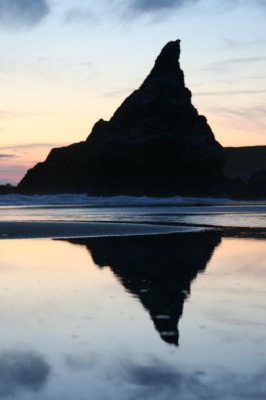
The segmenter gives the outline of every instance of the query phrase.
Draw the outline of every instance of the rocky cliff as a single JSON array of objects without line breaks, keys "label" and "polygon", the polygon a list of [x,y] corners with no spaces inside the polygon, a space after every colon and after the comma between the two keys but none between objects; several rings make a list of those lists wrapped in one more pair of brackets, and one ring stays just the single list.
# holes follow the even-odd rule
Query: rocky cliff
[{"label": "rocky cliff", "polygon": [[27,173],[18,186],[20,191],[30,193],[88,192],[89,194],[104,195],[116,194],[149,195],[171,195],[175,194],[208,195],[222,194],[225,183],[223,173],[224,156],[222,147],[216,140],[204,116],[199,115],[191,102],[191,92],[185,85],[183,72],[179,66],[180,48],[180,40],[167,43],[156,60],[154,67],[139,89],[133,92],[116,111],[110,121],[99,120],[93,128],[91,133],[85,141],[51,151],[45,162],[38,164]]}]

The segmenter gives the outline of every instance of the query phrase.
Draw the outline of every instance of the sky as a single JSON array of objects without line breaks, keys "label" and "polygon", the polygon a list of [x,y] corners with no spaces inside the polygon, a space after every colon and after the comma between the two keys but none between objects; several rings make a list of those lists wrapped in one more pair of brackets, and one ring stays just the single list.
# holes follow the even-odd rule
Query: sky
[{"label": "sky", "polygon": [[52,147],[58,147],[85,140],[95,122],[101,118],[108,120],[121,103],[134,89],[138,88],[152,67],[155,59],[164,45],[171,40],[181,39],[181,67],[184,71],[186,86],[193,92],[192,101],[199,113],[206,116],[217,140],[224,146],[266,145],[266,0],[37,0],[0,0],[0,183],[17,183],[32,166],[45,159]]}]

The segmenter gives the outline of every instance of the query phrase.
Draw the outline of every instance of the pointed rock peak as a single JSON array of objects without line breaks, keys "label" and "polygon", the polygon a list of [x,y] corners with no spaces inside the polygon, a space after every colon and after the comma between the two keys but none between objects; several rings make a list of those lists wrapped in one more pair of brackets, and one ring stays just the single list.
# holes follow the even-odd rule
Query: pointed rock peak
[{"label": "pointed rock peak", "polygon": [[183,72],[179,66],[180,48],[180,39],[166,44],[157,58],[151,72],[140,87],[127,97],[109,121],[98,121],[86,141],[53,151],[44,163],[40,163],[29,172],[20,183],[19,189],[25,192],[39,193],[68,192],[88,192],[95,195],[110,195],[119,194],[165,196],[181,194],[199,196],[225,192],[226,188],[223,172],[223,149],[216,141],[212,131],[204,117],[200,116],[191,102],[191,92],[185,85]]},{"label": "pointed rock peak", "polygon": [[180,40],[175,40],[177,41],[171,41],[166,44],[161,51],[155,62],[155,64],[149,76],[156,74],[169,74],[176,73],[177,69],[179,68],[180,46]]}]

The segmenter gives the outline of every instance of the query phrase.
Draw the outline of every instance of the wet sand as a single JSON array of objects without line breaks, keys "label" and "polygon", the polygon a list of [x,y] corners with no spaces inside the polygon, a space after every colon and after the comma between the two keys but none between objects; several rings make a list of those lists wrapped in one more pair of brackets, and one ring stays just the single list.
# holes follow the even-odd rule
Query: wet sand
[{"label": "wet sand", "polygon": [[43,221],[39,222],[33,221],[0,221],[0,240],[9,239],[23,239],[46,238],[57,238],[59,239],[104,237],[125,236],[163,235],[183,233],[202,232],[207,230],[218,231],[223,237],[248,238],[266,239],[266,229],[261,227],[254,228],[252,227],[229,227],[209,225],[196,226],[187,224],[182,225],[172,224],[167,225],[163,224],[126,223],[98,222],[51,222]]},{"label": "wet sand", "polygon": [[3,222],[0,222],[0,239],[14,239],[25,238],[29,239],[36,238],[75,238],[98,237],[121,236],[150,235],[166,234],[192,232],[200,232],[206,230],[206,228],[190,226],[184,226],[144,224],[121,223],[91,222],[24,222],[7,221]]}]

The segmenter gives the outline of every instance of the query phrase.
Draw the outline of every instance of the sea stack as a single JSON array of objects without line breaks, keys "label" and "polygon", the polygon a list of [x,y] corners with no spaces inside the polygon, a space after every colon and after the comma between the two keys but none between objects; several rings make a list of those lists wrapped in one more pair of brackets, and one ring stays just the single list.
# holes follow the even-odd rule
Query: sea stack
[{"label": "sea stack", "polygon": [[220,195],[223,191],[224,179],[223,172],[224,158],[222,146],[216,141],[213,133],[204,116],[200,116],[191,102],[191,92],[184,84],[184,75],[179,63],[180,51],[180,41],[176,40],[166,44],[156,60],[153,68],[138,90],[134,91],[120,106],[109,121],[99,120],[94,126],[91,133],[85,141],[61,148],[52,149],[46,160],[29,170],[17,187],[21,192],[34,193],[86,192],[95,195],[114,195],[118,194],[167,196],[172,195]]}]

